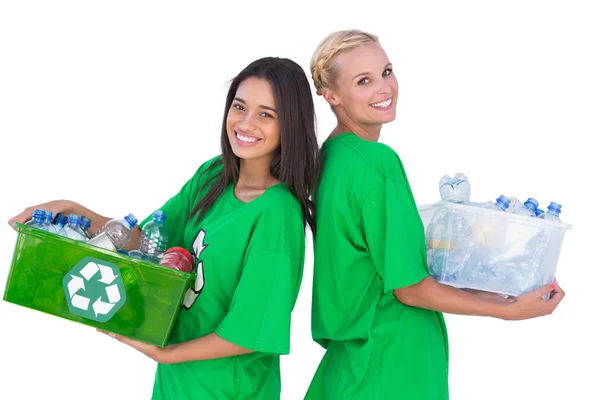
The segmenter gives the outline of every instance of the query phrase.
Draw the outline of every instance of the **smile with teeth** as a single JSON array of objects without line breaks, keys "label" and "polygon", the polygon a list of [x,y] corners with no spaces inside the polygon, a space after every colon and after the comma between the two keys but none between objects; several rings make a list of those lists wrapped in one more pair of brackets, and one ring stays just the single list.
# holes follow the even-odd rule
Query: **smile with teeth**
[{"label": "smile with teeth", "polygon": [[387,100],[382,102],[371,104],[369,104],[373,107],[379,108],[383,108],[387,107],[391,104],[392,100],[391,98]]},{"label": "smile with teeth", "polygon": [[236,131],[236,137],[241,141],[248,143],[254,143],[258,141],[260,139],[256,138],[247,136],[245,136]]}]

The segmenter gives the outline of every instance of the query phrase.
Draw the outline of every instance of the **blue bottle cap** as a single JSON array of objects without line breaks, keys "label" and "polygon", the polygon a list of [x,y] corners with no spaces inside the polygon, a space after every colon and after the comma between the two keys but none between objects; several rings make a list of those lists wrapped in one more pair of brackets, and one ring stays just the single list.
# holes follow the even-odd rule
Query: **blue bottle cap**
[{"label": "blue bottle cap", "polygon": [[500,195],[499,198],[496,199],[496,205],[497,205],[504,210],[506,210],[508,207],[511,201],[505,196],[504,195]]},{"label": "blue bottle cap", "polygon": [[91,220],[88,218],[84,216],[82,216],[80,221],[80,225],[86,228],[89,228],[91,225]]},{"label": "blue bottle cap", "polygon": [[57,217],[57,224],[60,224],[64,226],[68,221],[68,220],[67,216],[63,214],[59,214]]},{"label": "blue bottle cap", "polygon": [[548,212],[551,212],[557,215],[562,212],[561,211],[562,205],[559,203],[553,202],[552,201],[548,207]]},{"label": "blue bottle cap", "polygon": [[166,218],[166,214],[164,211],[160,210],[156,210],[153,215],[153,220],[156,222],[164,222]]},{"label": "blue bottle cap", "polygon": [[71,224],[71,223],[79,225],[80,223],[80,216],[76,214],[70,214],[68,219],[68,223]]},{"label": "blue bottle cap", "polygon": [[39,211],[41,212],[36,213],[35,212],[31,219],[38,223],[44,223],[46,219],[45,212],[43,211]]},{"label": "blue bottle cap", "polygon": [[135,215],[131,213],[124,218],[124,219],[131,227],[131,228],[135,227],[138,221],[137,217],[135,217]]},{"label": "blue bottle cap", "polygon": [[539,204],[537,200],[533,198],[529,198],[525,201],[524,205],[533,211],[535,211],[537,208]]}]

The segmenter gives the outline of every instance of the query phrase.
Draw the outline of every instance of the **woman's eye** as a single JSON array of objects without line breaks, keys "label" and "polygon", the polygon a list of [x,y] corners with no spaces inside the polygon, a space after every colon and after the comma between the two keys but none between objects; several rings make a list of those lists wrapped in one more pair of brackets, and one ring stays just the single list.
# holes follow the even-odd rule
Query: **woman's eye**
[{"label": "woman's eye", "polygon": [[358,81],[359,86],[360,85],[363,85],[369,83],[370,81],[370,79],[368,78],[363,78]]},{"label": "woman's eye", "polygon": [[259,115],[262,117],[269,118],[273,118],[273,116],[271,114],[264,112]]},{"label": "woman's eye", "polygon": [[233,107],[236,109],[241,111],[242,109],[243,111],[243,107],[242,106],[238,104],[234,104]]},{"label": "woman's eye", "polygon": [[389,68],[385,70],[384,70],[383,74],[384,78],[386,76],[388,76],[392,74],[392,70],[393,69]]}]

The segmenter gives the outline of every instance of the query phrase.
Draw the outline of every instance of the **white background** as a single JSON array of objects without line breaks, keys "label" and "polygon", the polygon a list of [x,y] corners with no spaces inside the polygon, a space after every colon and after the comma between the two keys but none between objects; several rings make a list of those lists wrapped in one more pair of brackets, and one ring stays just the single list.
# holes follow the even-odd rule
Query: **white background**
[{"label": "white background", "polygon": [[[476,202],[499,196],[537,197],[544,209],[551,200],[563,203],[563,220],[574,225],[565,239],[556,275],[568,296],[552,316],[521,322],[508,322],[486,318],[447,316],[451,358],[450,383],[452,400],[553,398],[598,399],[598,332],[591,325],[597,319],[600,272],[598,256],[598,148],[600,92],[600,13],[594,1],[505,1],[399,2],[350,1],[254,2],[138,2],[122,1],[2,1],[0,8],[0,132],[1,192],[0,222],[7,220],[25,207],[58,198],[73,199],[102,214],[120,218],[130,211],[143,218],[176,192],[202,162],[217,154],[227,82],[251,61],[264,56],[291,57],[307,70],[312,51],[324,36],[337,29],[358,28],[378,34],[394,66],[400,88],[397,120],[384,128],[382,141],[392,146],[403,159],[418,204],[437,202],[437,181],[443,175],[462,171],[469,177]],[[63,399],[149,399],[156,363],[94,329],[2,301],[0,305],[0,399],[32,399],[58,396]],[[293,315],[292,354],[282,358],[282,400],[301,399],[324,352],[310,340],[310,300],[312,275],[312,245],[309,241],[303,287]],[[3,293],[17,234],[3,222],[0,244],[0,289]],[[315,95],[320,142],[327,136],[335,122],[324,100]]]}]

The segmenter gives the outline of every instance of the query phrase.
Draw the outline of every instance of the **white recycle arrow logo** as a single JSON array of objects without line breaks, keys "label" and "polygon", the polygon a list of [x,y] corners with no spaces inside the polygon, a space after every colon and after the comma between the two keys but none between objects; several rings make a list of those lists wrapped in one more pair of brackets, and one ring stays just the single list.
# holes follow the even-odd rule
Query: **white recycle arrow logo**
[{"label": "white recycle arrow logo", "polygon": [[[78,271],[81,276],[75,275],[77,267],[75,268],[65,276],[66,289],[73,312],[84,317],[92,317],[88,314],[93,310],[93,316],[100,320],[99,316],[106,316],[121,301],[122,295],[119,286],[122,286],[121,280],[115,281],[120,276],[114,274],[113,269],[109,266],[97,262],[89,261]],[[97,286],[100,282],[104,289],[94,300],[87,296],[85,292],[93,286]],[[104,294],[108,302],[102,300]],[[82,311],[77,313],[73,308],[77,309]],[[96,292],[100,291],[97,287]],[[100,277],[96,278],[99,273]]]}]

